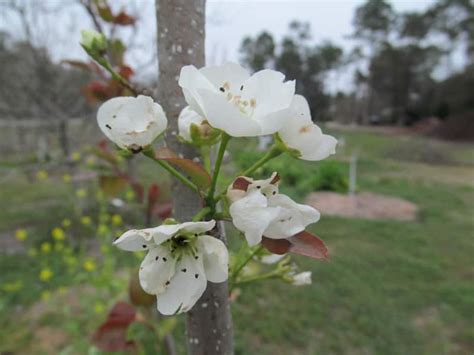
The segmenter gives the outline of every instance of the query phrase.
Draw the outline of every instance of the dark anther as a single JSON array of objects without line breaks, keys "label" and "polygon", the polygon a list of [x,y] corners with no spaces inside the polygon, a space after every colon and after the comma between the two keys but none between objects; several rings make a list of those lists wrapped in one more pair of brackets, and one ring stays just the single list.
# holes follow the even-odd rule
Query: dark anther
[{"label": "dark anther", "polygon": [[255,187],[258,189],[260,189],[262,187],[259,185]]},{"label": "dark anther", "polygon": [[273,191],[272,194],[275,195],[276,193],[276,191]]},{"label": "dark anther", "polygon": [[198,258],[197,254],[194,258],[197,260]]},{"label": "dark anther", "polygon": [[166,262],[168,260],[164,257],[163,256],[163,261]]},{"label": "dark anther", "polygon": [[115,118],[118,116],[114,115],[111,117]]},{"label": "dark anther", "polygon": [[105,127],[111,130],[112,129],[110,125],[108,124],[106,124]]},{"label": "dark anther", "polygon": [[144,248],[148,247],[146,245],[142,245],[143,249]]},{"label": "dark anther", "polygon": [[157,255],[155,258],[156,262],[159,258]]},{"label": "dark anther", "polygon": [[168,281],[164,284],[167,285],[171,284],[170,283],[170,281]]},{"label": "dark anther", "polygon": [[199,277],[199,274],[196,274],[194,275],[196,279]]},{"label": "dark anther", "polygon": [[220,87],[219,89],[221,92],[225,92],[225,88],[224,87]]},{"label": "dark anther", "polygon": [[132,147],[129,149],[133,152],[132,153],[136,154],[141,152],[144,149],[141,147]]},{"label": "dark anther", "polygon": [[185,268],[184,268],[180,271],[185,272],[188,270]]},{"label": "dark anther", "polygon": [[245,86],[241,85],[240,90],[242,91],[244,87]]},{"label": "dark anther", "polygon": [[267,196],[266,193],[264,193],[262,194],[266,197]]},{"label": "dark anther", "polygon": [[195,233],[195,237],[199,236],[198,235],[198,233]]}]

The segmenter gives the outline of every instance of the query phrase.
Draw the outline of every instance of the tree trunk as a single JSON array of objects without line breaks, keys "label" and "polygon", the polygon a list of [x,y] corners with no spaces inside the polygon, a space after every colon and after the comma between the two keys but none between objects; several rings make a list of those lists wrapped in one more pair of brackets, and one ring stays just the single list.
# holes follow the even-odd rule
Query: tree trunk
[{"label": "tree trunk", "polygon": [[[181,143],[177,140],[177,119],[181,110],[186,104],[177,80],[182,66],[192,64],[199,68],[205,65],[205,0],[156,0],[159,73],[158,88],[158,98],[166,113],[169,121],[169,128],[166,143],[171,149],[187,158],[193,159],[198,156],[196,150],[189,146]],[[233,335],[227,282],[219,284],[208,283],[205,293],[187,315],[187,341],[188,353],[194,355],[233,354]],[[176,181],[172,184],[173,210],[175,218],[182,222],[189,220],[200,210],[202,202],[197,194]],[[215,237],[225,239],[220,225]]]}]

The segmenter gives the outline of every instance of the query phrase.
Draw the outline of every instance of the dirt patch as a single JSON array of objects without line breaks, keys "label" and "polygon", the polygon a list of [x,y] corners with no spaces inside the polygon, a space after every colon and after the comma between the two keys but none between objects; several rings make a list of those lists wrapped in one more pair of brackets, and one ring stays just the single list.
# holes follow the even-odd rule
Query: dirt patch
[{"label": "dirt patch", "polygon": [[418,209],[416,205],[404,199],[388,196],[365,192],[353,196],[331,192],[315,192],[308,196],[306,203],[318,209],[324,215],[342,216],[344,217],[370,219],[374,220],[383,219],[392,219],[406,221],[415,219]]}]

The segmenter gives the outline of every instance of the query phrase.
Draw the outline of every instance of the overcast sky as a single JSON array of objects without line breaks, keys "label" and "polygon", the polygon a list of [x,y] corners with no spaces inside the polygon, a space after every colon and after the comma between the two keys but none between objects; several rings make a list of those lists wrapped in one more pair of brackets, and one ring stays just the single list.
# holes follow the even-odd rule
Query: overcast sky
[{"label": "overcast sky", "polygon": [[[246,36],[254,36],[265,30],[271,32],[277,42],[287,32],[288,24],[294,20],[311,23],[313,40],[314,44],[323,40],[331,40],[348,51],[355,43],[346,37],[353,32],[352,23],[355,9],[365,0],[288,0],[284,1],[260,0],[255,1],[233,0],[207,0],[206,46],[207,64],[219,64],[226,60],[239,61],[239,49],[242,39]],[[85,53],[79,45],[80,29],[93,27],[90,19],[75,0],[23,0],[31,4],[40,4],[55,10],[46,15],[37,16],[33,13],[31,18],[35,25],[33,33],[39,38],[38,44],[47,47],[54,59],[58,61],[65,58],[72,59],[86,59]],[[135,32],[132,34],[129,28],[123,31],[127,43],[134,37],[135,46],[127,59],[133,67],[140,69],[141,78],[153,76],[156,71],[155,61],[150,55],[155,49],[155,35],[154,0],[109,0],[115,10],[125,5],[128,12],[139,18]],[[425,10],[435,0],[395,0],[391,3],[397,12]],[[0,28],[9,32],[16,37],[21,36],[21,25],[17,16],[3,12],[0,18]],[[347,68],[347,73],[339,72],[336,77],[331,77],[330,84],[331,91],[342,89],[347,90],[350,85],[352,74]],[[150,64],[145,75],[139,65],[147,62]]]},{"label": "overcast sky", "polygon": [[[284,35],[287,30],[288,24],[293,20],[310,23],[312,28],[314,41],[328,39],[337,43],[347,49],[353,45],[346,37],[352,32],[352,20],[356,7],[363,3],[363,0],[312,0],[276,1],[268,0],[248,1],[226,0],[209,0],[207,10],[208,21],[206,50],[209,61],[219,61],[225,58],[232,60],[238,60],[238,49],[243,37],[247,35],[253,36],[264,30],[270,31],[277,39]],[[391,2],[397,12],[422,10],[432,4],[433,0],[400,0]]]}]

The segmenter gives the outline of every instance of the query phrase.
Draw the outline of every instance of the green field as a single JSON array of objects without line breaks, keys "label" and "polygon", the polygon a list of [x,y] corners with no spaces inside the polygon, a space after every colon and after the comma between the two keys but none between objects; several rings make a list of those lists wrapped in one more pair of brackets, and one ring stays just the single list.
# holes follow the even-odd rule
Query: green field
[{"label": "green field", "polygon": [[[330,250],[330,262],[319,262],[302,258],[294,258],[303,269],[313,271],[313,284],[305,287],[292,287],[277,280],[251,284],[244,287],[233,308],[236,331],[236,354],[470,354],[474,353],[474,242],[474,146],[436,141],[414,136],[389,136],[361,131],[353,132],[332,132],[346,142],[334,162],[346,173],[348,157],[356,153],[359,158],[358,190],[374,192],[404,198],[418,205],[419,213],[416,220],[411,222],[348,219],[325,216],[310,229],[324,239]],[[52,295],[49,301],[40,301],[40,295],[27,291],[19,298],[2,292],[0,299],[0,353],[59,353],[70,354],[99,353],[89,349],[88,336],[104,317],[90,302],[98,302],[93,287],[82,287]],[[39,238],[60,220],[73,214],[69,196],[75,192],[56,177],[32,184],[19,171],[3,178],[0,199],[4,205],[0,217],[0,236],[7,239],[19,227],[28,229],[33,238]],[[269,169],[281,167],[292,180],[283,190],[299,199],[312,189],[310,176],[318,170],[318,164],[310,165],[283,157],[283,161],[272,163]],[[20,279],[26,284],[37,282],[34,262],[24,260],[21,253],[1,256],[0,284]],[[147,180],[155,179],[159,170],[143,160],[140,170]],[[253,153],[240,150],[240,141],[235,141],[230,149],[237,161],[245,165],[245,155]],[[117,279],[121,281],[128,272],[123,268],[117,268]],[[174,336],[181,342],[183,327],[180,323]],[[166,184],[167,180],[159,175],[160,184]],[[103,300],[105,308],[114,300]],[[227,171],[238,170],[235,166],[227,166]],[[16,167],[11,161],[3,164]],[[115,297],[125,297],[125,291]]]}]

